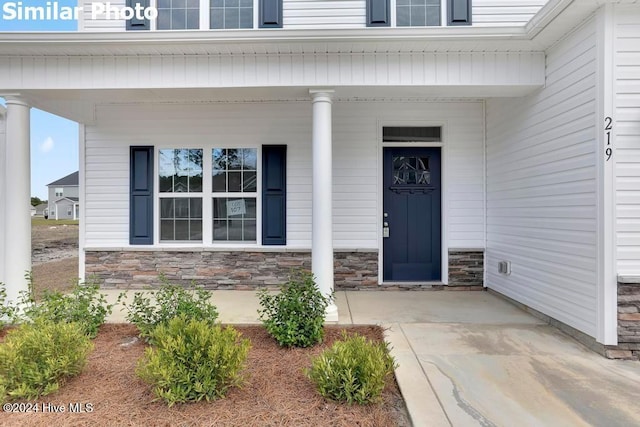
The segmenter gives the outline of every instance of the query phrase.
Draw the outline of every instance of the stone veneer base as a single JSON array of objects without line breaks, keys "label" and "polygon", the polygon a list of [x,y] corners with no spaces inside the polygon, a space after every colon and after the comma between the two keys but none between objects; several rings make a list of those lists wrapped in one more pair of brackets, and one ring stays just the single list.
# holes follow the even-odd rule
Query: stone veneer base
[{"label": "stone veneer base", "polygon": [[[85,276],[96,280],[103,288],[134,289],[158,286],[160,273],[171,283],[188,285],[194,282],[208,289],[224,289],[249,290],[267,286],[278,286],[286,281],[291,270],[297,268],[311,270],[311,256],[310,251],[272,248],[256,250],[247,249],[237,250],[184,250],[176,249],[148,250],[141,248],[85,250]],[[336,250],[334,254],[335,290],[438,290],[442,289],[465,290],[483,290],[483,252],[476,250],[450,250],[449,286],[436,283],[397,283],[378,285],[378,251],[350,251]]]},{"label": "stone veneer base", "polygon": [[618,334],[618,346],[607,346],[607,357],[640,360],[640,277],[636,276],[618,276],[617,296],[618,306],[618,324],[617,328]]}]

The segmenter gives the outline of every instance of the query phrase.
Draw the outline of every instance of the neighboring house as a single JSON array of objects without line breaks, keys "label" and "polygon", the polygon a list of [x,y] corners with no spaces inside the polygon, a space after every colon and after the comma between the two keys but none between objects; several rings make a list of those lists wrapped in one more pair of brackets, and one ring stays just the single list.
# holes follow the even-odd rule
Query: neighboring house
[{"label": "neighboring house", "polygon": [[48,203],[42,203],[35,206],[36,211],[35,212],[35,216],[44,216],[48,209]]},{"label": "neighboring house", "polygon": [[[449,0],[409,3],[396,0],[328,1],[256,0],[237,6],[204,0],[182,8],[161,1],[158,21],[92,20],[88,0],[76,34],[0,34],[0,93],[6,97],[7,110],[0,115],[7,123],[6,172],[14,184],[3,189],[6,201],[28,197],[29,106],[34,106],[80,123],[80,275],[96,275],[106,287],[129,287],[155,283],[160,272],[179,284],[194,280],[211,288],[247,288],[283,282],[291,267],[311,267],[320,289],[388,289],[436,286],[470,289],[484,286],[548,316],[611,357],[639,355],[636,331],[640,328],[640,223],[640,5],[637,1],[593,0]],[[30,225],[16,220],[21,211],[11,205],[7,214],[5,273],[16,295],[31,253],[13,242],[27,240]],[[328,309],[328,319],[338,318],[335,304]]]},{"label": "neighboring house", "polygon": [[71,219],[75,220],[79,218],[79,172],[74,172],[47,185],[48,189],[48,219]]},{"label": "neighboring house", "polygon": [[30,206],[30,216],[32,217],[36,215],[36,208],[34,206]]}]

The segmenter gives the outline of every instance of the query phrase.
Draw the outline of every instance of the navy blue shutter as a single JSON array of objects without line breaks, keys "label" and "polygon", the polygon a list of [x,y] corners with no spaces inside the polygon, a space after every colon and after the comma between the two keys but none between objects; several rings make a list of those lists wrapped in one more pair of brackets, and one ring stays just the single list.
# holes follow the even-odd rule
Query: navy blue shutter
[{"label": "navy blue shutter", "polygon": [[453,26],[458,25],[471,25],[472,21],[471,16],[472,7],[471,6],[471,0],[449,0],[448,7],[448,20],[449,25]]},{"label": "navy blue shutter", "polygon": [[149,245],[153,244],[153,182],[154,178],[153,147],[149,146],[132,146],[130,149],[130,245]]},{"label": "navy blue shutter", "polygon": [[283,0],[260,0],[259,5],[259,28],[283,28],[283,13],[282,4]]},{"label": "navy blue shutter", "polygon": [[366,4],[367,20],[366,24],[370,27],[386,26],[390,26],[390,0],[367,0]]},{"label": "navy blue shutter", "polygon": [[282,145],[264,145],[262,151],[262,245],[286,245],[286,146]]},{"label": "navy blue shutter", "polygon": [[[127,30],[150,30],[150,23],[148,19],[136,19],[135,13],[132,19],[127,20],[126,27]],[[145,9],[149,7],[149,0],[126,0],[126,6],[134,9],[136,5],[139,4]]]}]

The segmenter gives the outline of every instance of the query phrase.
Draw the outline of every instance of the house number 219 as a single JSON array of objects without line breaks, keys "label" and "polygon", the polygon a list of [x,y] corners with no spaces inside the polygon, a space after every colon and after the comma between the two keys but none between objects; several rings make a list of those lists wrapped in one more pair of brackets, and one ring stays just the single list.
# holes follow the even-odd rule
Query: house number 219
[{"label": "house number 219", "polygon": [[606,138],[606,147],[605,149],[606,161],[610,160],[612,156],[611,138],[612,122],[612,118],[608,116],[606,117],[605,118],[605,129],[604,127]]}]

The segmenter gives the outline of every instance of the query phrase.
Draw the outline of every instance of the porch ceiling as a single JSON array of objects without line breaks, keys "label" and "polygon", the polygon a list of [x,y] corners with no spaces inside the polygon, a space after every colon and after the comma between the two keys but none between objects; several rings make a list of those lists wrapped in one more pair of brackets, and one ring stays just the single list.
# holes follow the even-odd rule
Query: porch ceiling
[{"label": "porch ceiling", "polygon": [[[179,104],[202,103],[270,102],[289,101],[309,101],[309,86],[295,87],[216,88],[149,89],[59,90],[29,90],[20,92],[32,106],[80,123],[91,124],[95,122],[95,107],[102,104],[127,104],[172,103]],[[494,85],[462,86],[355,86],[335,87],[335,102],[350,101],[382,101],[386,100],[417,101],[428,101],[470,99],[481,99],[497,97],[515,97],[522,96],[539,87],[539,85]]]}]

